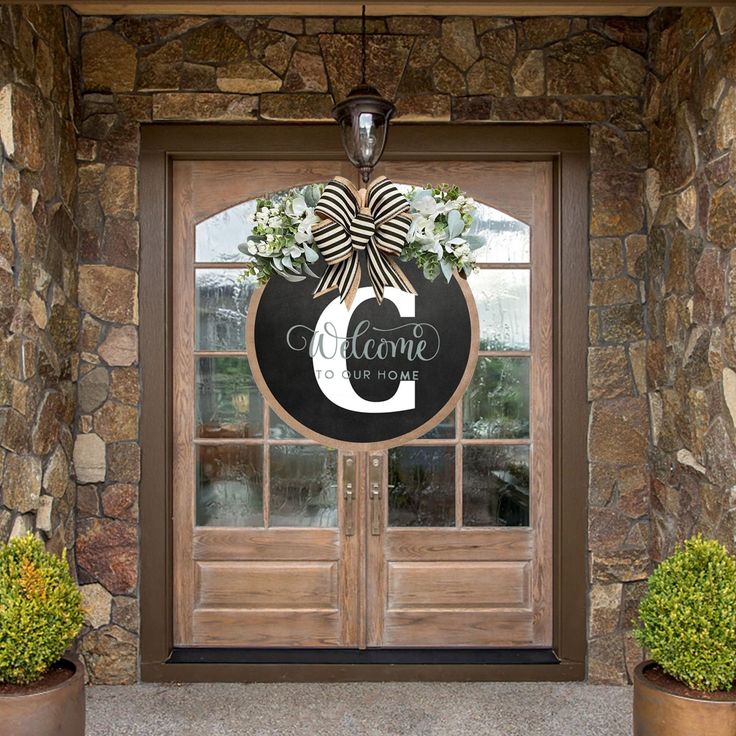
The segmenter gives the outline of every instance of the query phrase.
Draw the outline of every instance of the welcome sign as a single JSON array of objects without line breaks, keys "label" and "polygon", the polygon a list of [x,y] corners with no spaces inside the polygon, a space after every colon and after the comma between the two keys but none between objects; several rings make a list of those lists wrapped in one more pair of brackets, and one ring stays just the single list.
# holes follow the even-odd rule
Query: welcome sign
[{"label": "welcome sign", "polygon": [[362,282],[349,308],[335,290],[314,299],[311,279],[295,283],[274,277],[252,297],[248,317],[248,350],[255,381],[278,415],[297,431],[328,446],[363,450],[391,448],[422,435],[447,416],[462,395],[473,374],[478,348],[478,323],[475,305],[467,283],[454,275],[448,284],[442,277],[429,283],[413,264],[401,265],[417,294],[387,286],[380,305],[370,284]]}]

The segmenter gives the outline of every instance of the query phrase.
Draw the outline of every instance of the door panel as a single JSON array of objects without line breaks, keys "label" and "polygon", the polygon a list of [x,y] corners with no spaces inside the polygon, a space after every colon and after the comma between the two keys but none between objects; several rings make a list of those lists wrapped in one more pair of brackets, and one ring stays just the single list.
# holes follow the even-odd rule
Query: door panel
[{"label": "door panel", "polygon": [[[552,489],[551,425],[552,377],[552,298],[551,165],[543,163],[496,164],[456,162],[443,167],[442,179],[456,183],[479,202],[479,229],[487,235],[487,245],[478,252],[479,272],[468,278],[478,306],[481,333],[479,359],[471,385],[441,434],[432,434],[385,453],[372,453],[367,478],[372,520],[380,517],[380,529],[372,522],[368,531],[368,646],[431,647],[550,646],[552,628],[551,511]],[[414,162],[384,163],[382,172],[394,181],[420,183],[427,177]]]},{"label": "door panel", "polygon": [[337,492],[355,471],[354,457],[321,447],[280,425],[256,390],[249,372],[244,330],[250,296],[257,286],[242,272],[242,255],[236,246],[245,240],[246,217],[257,196],[305,183],[328,180],[339,165],[327,162],[281,162],[277,165],[249,162],[175,162],[173,171],[175,214],[173,225],[174,396],[175,644],[182,646],[302,647],[357,646],[358,626],[353,593],[359,589],[357,555],[358,537],[344,534],[337,519],[343,512],[343,496]]},{"label": "door panel", "polygon": [[469,609],[508,608],[526,608],[529,601],[529,563],[516,561],[510,562],[421,562],[388,562],[387,583],[388,610],[457,608],[458,601],[462,601],[463,607]]},{"label": "door panel", "polygon": [[418,440],[385,453],[339,453],[305,439],[277,418],[257,391],[249,371],[244,329],[249,300],[257,285],[242,274],[243,258],[236,245],[245,240],[246,220],[257,196],[341,175],[356,179],[349,164],[333,161],[175,161],[173,172],[174,214],[173,312],[174,502],[174,628],[176,645],[219,647],[441,647],[550,646],[552,626],[551,510],[552,498],[552,257],[551,164],[536,162],[388,162],[379,171],[400,184],[422,186],[428,181],[452,181],[481,203],[475,229],[487,242],[478,252],[481,269],[468,280],[478,305],[481,338],[478,365],[466,395],[449,416]]}]

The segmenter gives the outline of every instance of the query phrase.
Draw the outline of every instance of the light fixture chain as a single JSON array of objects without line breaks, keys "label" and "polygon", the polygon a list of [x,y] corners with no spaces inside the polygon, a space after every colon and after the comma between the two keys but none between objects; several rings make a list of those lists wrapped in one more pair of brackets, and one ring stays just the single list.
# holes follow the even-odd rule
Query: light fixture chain
[{"label": "light fixture chain", "polygon": [[362,84],[366,84],[366,5],[362,5],[362,10],[362,80]]}]

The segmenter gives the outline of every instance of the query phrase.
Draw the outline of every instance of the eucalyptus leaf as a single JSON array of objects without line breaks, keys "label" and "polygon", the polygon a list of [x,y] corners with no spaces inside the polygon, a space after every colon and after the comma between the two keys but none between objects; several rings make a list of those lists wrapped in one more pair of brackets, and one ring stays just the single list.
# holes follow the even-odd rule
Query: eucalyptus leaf
[{"label": "eucalyptus leaf", "polygon": [[423,267],[423,274],[426,279],[430,281],[434,281],[438,274],[438,270],[436,264],[426,263]]},{"label": "eucalyptus leaf", "polygon": [[275,272],[277,274],[281,277],[290,282],[297,282],[305,280],[306,277],[302,275],[296,275],[285,272],[277,269]]},{"label": "eucalyptus leaf", "polygon": [[319,254],[312,247],[305,243],[301,245],[304,251],[305,257],[308,263],[312,263],[316,262],[319,258]]},{"label": "eucalyptus leaf", "polygon": [[307,206],[311,207],[315,207],[321,195],[320,189],[318,185],[308,185],[304,190],[303,195],[305,199]]},{"label": "eucalyptus leaf", "polygon": [[319,275],[313,272],[306,263],[302,265],[303,271],[303,272],[310,276],[311,277],[315,278],[319,278]]},{"label": "eucalyptus leaf", "polygon": [[463,231],[465,224],[460,213],[456,210],[450,210],[447,216],[448,240],[459,236]]},{"label": "eucalyptus leaf", "polygon": [[465,236],[466,242],[471,250],[472,251],[479,249],[485,245],[485,237],[475,234],[469,234]]},{"label": "eucalyptus leaf", "polygon": [[447,260],[441,258],[440,262],[440,266],[441,270],[447,281],[449,283],[452,277],[454,268]]},{"label": "eucalyptus leaf", "polygon": [[294,266],[291,260],[291,256],[286,255],[281,258],[282,267],[295,273],[300,273]]}]

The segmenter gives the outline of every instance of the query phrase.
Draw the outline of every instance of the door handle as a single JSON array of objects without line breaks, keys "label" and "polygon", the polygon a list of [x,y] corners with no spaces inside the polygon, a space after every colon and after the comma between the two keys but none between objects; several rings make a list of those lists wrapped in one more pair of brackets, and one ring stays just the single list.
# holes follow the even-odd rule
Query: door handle
[{"label": "door handle", "polygon": [[344,498],[344,518],[345,522],[344,527],[346,536],[352,536],[355,532],[355,458],[351,455],[346,455],[344,459],[343,470]]},{"label": "door handle", "polygon": [[370,483],[369,498],[371,505],[371,534],[376,536],[381,534],[381,494],[382,472],[381,456],[373,455],[370,460],[369,483]]},{"label": "door handle", "polygon": [[371,535],[380,535],[381,527],[380,498],[381,500],[380,490],[377,485],[376,485],[371,488],[370,494],[371,506]]}]

